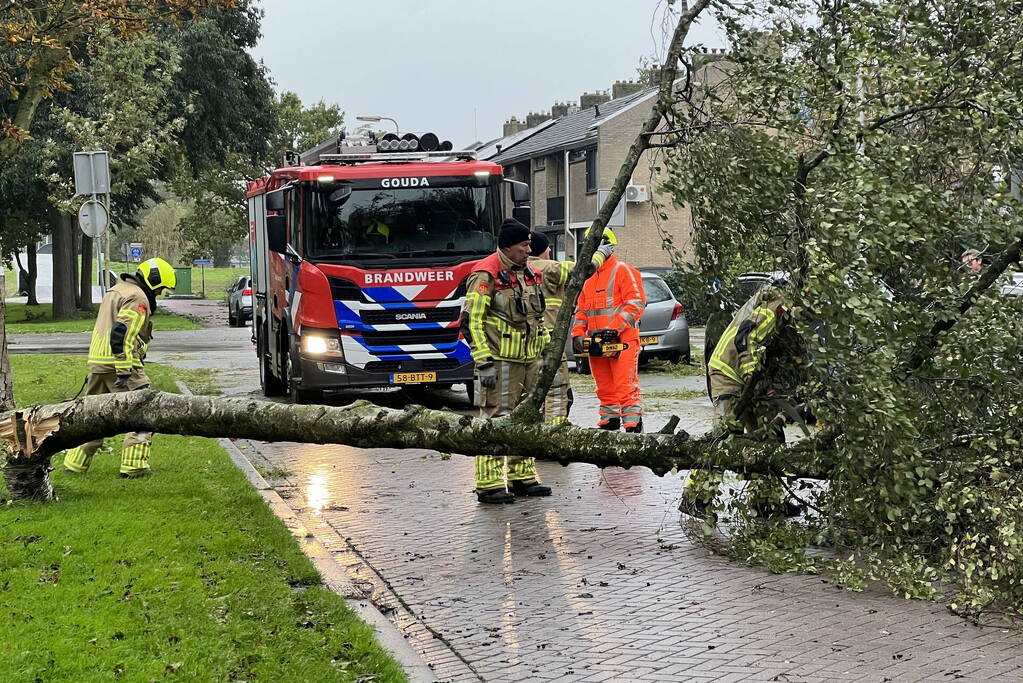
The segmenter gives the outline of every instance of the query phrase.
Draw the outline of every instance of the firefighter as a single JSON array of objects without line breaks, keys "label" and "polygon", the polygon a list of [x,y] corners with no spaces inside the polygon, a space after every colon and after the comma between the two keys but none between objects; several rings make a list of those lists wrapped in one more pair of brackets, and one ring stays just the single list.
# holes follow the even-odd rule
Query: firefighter
[{"label": "firefighter", "polygon": [[[152,333],[151,316],[156,307],[156,297],[165,290],[175,288],[176,280],[173,268],[164,259],[152,258],[140,264],[134,275],[122,274],[121,281],[107,291],[99,308],[89,348],[88,363],[89,374],[86,386],[86,395],[124,392],[148,388],[151,383],[144,370],[143,363]],[[120,468],[120,477],[131,478],[148,474],[152,433],[128,433],[124,439]],[[99,439],[67,451],[64,460],[65,470],[77,473],[85,473],[103,440]]]},{"label": "firefighter", "polygon": [[[787,321],[789,305],[781,288],[782,280],[762,288],[741,307],[723,333],[708,361],[708,372],[711,397],[718,421],[733,419],[739,429],[750,432],[769,424],[780,441],[784,442],[783,417],[774,411],[764,411],[762,400],[742,410],[742,414],[736,414],[737,402],[747,386],[763,368],[769,342]],[[688,514],[704,516],[716,498],[723,476],[720,471],[692,470],[684,488],[680,510]],[[752,474],[748,494],[756,513],[772,514],[781,510],[786,517],[799,514],[799,507],[788,501],[778,479]]]},{"label": "firefighter", "polygon": [[[646,299],[641,276],[637,270],[611,254],[584,286],[578,302],[575,323],[572,330],[573,350],[580,355],[586,350],[600,405],[599,409],[598,428],[616,431],[623,426],[626,432],[642,432],[643,428],[638,373],[638,363],[640,347],[639,322],[646,305]],[[605,228],[602,242],[617,245],[617,238],[610,229]]]},{"label": "firefighter", "polygon": [[[550,337],[543,323],[545,303],[541,285],[542,276],[527,264],[531,249],[530,230],[511,218],[502,224],[498,239],[498,251],[478,262],[468,279],[462,320],[463,334],[470,347],[476,370],[476,399],[482,417],[499,417],[507,414],[525,398],[535,383],[539,370],[539,358]],[[516,495],[549,496],[552,489],[539,483],[533,458],[507,457],[507,470],[504,456],[477,456],[475,460],[476,472],[476,493],[479,502],[490,504],[513,503]]]},{"label": "firefighter", "polygon": [[[542,233],[534,231],[531,235],[532,255],[529,260],[529,265],[541,274],[546,306],[544,323],[549,331],[553,331],[556,318],[564,300],[565,288],[574,265],[571,261],[551,261],[551,251],[549,239]],[[573,402],[573,396],[570,384],[567,356],[563,354],[556,377],[547,395],[545,403],[545,418],[548,422],[557,423],[566,421]],[[594,273],[614,250],[614,245],[609,242],[600,247],[591,259],[590,276]]]}]

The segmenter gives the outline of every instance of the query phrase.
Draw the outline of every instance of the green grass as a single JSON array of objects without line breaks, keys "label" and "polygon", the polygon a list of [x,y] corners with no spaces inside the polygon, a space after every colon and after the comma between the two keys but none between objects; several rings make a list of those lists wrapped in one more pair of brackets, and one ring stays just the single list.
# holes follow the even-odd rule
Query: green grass
[{"label": "green grass", "polygon": [[[32,334],[78,332],[87,332],[93,329],[95,312],[78,311],[74,319],[56,322],[52,318],[52,304],[40,304],[32,307],[22,303],[7,303],[6,308],[6,331],[10,334]],[[199,325],[191,319],[170,313],[157,308],[154,318],[154,326],[157,331],[201,329]]]},{"label": "green grass", "polygon": [[194,394],[201,395],[220,395],[222,392],[217,381],[217,372],[207,369],[183,369],[177,368],[175,371],[179,380],[185,383]]},{"label": "green grass", "polygon": [[[328,591],[289,533],[214,440],[157,435],[151,460],[155,475],[138,481],[117,478],[119,438],[110,441],[84,477],[64,474],[57,455],[53,480],[61,501],[48,504],[16,504],[0,507],[0,675],[2,681],[61,680],[191,681],[266,680],[310,681],[405,680],[397,664],[374,643],[372,629],[350,613],[342,598]],[[81,357],[20,355],[11,357],[19,405],[70,398],[86,373]],[[156,387],[173,391],[174,371],[152,364],[147,366]]]},{"label": "green grass", "polygon": [[[703,364],[698,362],[692,365],[682,363],[672,364],[662,361],[653,361],[640,368],[640,373],[661,374],[666,373],[674,377],[697,376],[702,376],[705,374]],[[694,362],[697,358],[696,351],[694,351]],[[699,357],[702,357],[702,350],[699,350]]]},{"label": "green grass", "polygon": [[[250,269],[246,267],[236,268],[224,268],[206,267],[202,269],[196,265],[191,267],[191,289],[193,294],[198,295],[202,292],[203,270],[205,279],[205,294],[207,299],[219,299],[226,300],[227,290],[240,276],[250,274]],[[115,272],[134,272],[137,264],[114,263],[111,269]]]},{"label": "green grass", "polygon": [[643,391],[643,398],[658,399],[670,399],[674,400],[687,401],[699,399],[706,397],[706,392],[701,390],[680,389],[669,391],[665,390]]}]

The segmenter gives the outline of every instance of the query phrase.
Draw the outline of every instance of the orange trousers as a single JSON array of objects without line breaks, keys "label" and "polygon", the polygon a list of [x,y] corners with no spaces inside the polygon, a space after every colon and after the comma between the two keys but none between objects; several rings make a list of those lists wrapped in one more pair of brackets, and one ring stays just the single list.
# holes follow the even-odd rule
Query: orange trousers
[{"label": "orange trousers", "polygon": [[600,403],[598,425],[603,426],[608,425],[610,421],[618,419],[623,427],[634,427],[642,420],[642,409],[638,373],[638,365],[640,346],[638,338],[623,338],[629,346],[615,358],[593,357],[589,358],[590,368],[595,381],[597,397]]}]

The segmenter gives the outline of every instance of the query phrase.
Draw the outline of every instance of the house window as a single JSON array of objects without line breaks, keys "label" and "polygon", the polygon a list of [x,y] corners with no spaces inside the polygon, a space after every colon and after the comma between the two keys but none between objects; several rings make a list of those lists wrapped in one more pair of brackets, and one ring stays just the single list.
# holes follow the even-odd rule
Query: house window
[{"label": "house window", "polygon": [[546,161],[545,157],[538,157],[533,159],[533,171],[545,170],[545,162]]},{"label": "house window", "polygon": [[595,192],[597,189],[597,148],[586,149],[585,156],[586,193]]}]

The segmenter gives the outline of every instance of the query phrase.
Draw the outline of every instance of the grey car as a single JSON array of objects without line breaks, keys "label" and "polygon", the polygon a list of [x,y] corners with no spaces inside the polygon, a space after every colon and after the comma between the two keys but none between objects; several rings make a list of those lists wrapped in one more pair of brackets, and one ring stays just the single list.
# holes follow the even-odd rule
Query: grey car
[{"label": "grey car", "polygon": [[[647,304],[640,321],[641,363],[653,358],[662,358],[674,363],[691,361],[689,330],[683,307],[675,298],[670,289],[663,279],[655,273],[641,271]],[[575,361],[576,370],[587,375],[589,371],[587,359],[583,358],[575,360],[569,339],[567,346],[569,361]]]},{"label": "grey car", "polygon": [[241,327],[248,321],[252,319],[252,299],[251,278],[247,276],[240,276],[228,290],[227,304],[228,308],[228,322],[231,327]]}]

